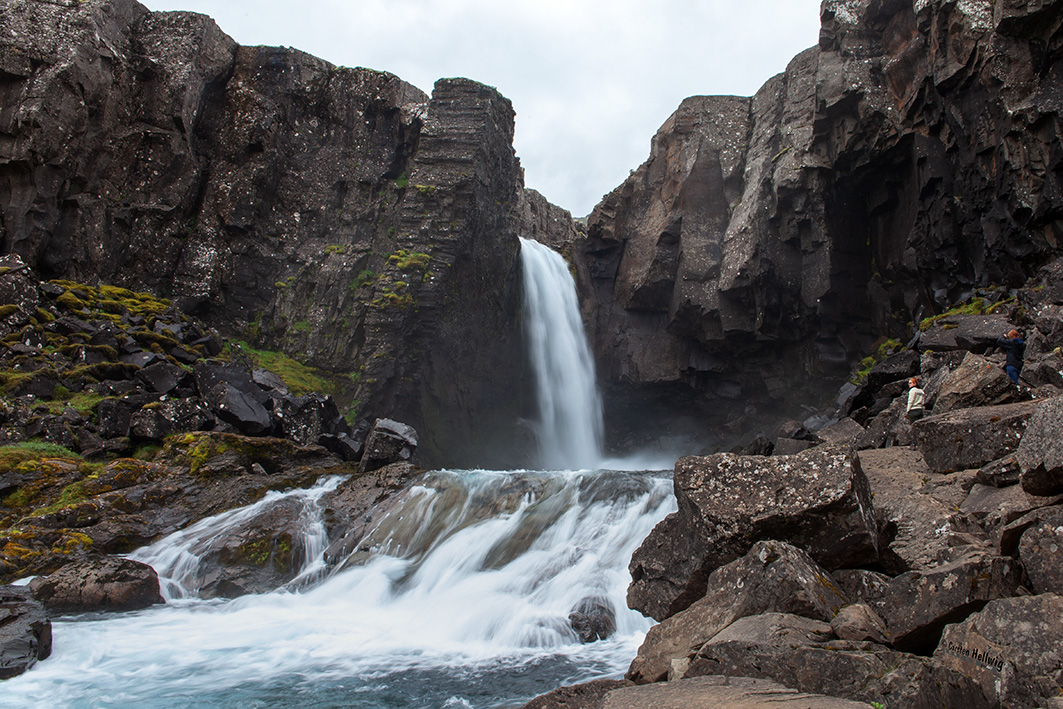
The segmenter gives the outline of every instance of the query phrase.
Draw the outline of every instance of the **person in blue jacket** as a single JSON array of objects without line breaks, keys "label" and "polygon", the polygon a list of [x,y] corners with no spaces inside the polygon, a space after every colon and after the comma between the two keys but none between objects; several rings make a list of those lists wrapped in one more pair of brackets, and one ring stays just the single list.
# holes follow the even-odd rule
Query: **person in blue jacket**
[{"label": "person in blue jacket", "polygon": [[1017,330],[1013,329],[1006,334],[997,339],[997,345],[1005,351],[1006,355],[1006,359],[1005,370],[1009,378],[1017,385],[1019,381],[1019,377],[1024,361],[1025,343],[1020,334]]}]

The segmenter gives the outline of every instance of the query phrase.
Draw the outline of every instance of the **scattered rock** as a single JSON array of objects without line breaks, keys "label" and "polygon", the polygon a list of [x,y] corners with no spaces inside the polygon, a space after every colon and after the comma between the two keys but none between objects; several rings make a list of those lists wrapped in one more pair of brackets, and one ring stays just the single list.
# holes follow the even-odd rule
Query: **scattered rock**
[{"label": "scattered rock", "polygon": [[33,597],[39,601],[50,611],[58,613],[104,611],[125,611],[142,609],[162,602],[158,576],[152,567],[134,560],[115,557],[98,557],[72,563],[45,577],[37,577],[29,584]]}]

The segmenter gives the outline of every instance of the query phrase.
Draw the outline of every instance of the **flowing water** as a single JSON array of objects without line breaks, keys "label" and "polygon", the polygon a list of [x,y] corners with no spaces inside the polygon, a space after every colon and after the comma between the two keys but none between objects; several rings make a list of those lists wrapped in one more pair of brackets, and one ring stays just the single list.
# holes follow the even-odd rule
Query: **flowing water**
[{"label": "flowing water", "polygon": [[[625,606],[629,558],[654,525],[675,507],[669,475],[651,470],[666,466],[636,461],[603,463],[601,449],[601,409],[571,278],[559,256],[532,242],[523,241],[530,354],[540,385],[542,471],[435,471],[402,493],[346,560],[325,564],[327,499],[343,479],[330,478],[309,489],[270,494],[256,504],[203,520],[131,555],[158,570],[166,604],[139,612],[71,617],[53,622],[54,654],[27,673],[0,684],[0,707],[370,707],[377,708],[514,707],[557,686],[623,674],[651,622]],[[300,535],[295,541],[302,567],[295,579],[277,591],[229,600],[204,600],[197,596],[204,572],[202,561],[227,534],[274,505],[298,506]],[[573,629],[569,614],[589,602],[615,621],[615,632],[605,639],[583,644]]]}]

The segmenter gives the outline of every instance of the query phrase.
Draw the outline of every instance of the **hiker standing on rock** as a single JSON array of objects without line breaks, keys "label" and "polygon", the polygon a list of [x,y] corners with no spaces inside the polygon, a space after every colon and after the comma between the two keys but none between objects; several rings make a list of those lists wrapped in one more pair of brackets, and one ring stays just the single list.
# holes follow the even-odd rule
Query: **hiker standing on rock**
[{"label": "hiker standing on rock", "polygon": [[1019,384],[1019,377],[1024,361],[1025,343],[1020,334],[1017,330],[1013,329],[1006,334],[998,339],[996,344],[1006,352],[1006,360],[1005,371],[1014,384]]},{"label": "hiker standing on rock", "polygon": [[917,377],[913,377],[909,379],[909,389],[907,407],[906,409],[909,422],[912,423],[922,418],[924,414],[925,396],[924,392],[919,386],[919,381]]}]

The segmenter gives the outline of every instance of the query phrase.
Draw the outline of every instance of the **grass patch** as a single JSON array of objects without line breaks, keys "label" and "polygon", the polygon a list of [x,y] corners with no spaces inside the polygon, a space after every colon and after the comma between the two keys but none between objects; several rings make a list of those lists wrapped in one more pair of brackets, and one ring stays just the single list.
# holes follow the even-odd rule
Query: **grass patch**
[{"label": "grass patch", "polygon": [[48,458],[61,458],[82,461],[81,456],[60,445],[51,443],[31,441],[13,445],[0,446],[0,473],[6,473],[24,463],[37,461]]},{"label": "grass patch", "polygon": [[244,341],[233,342],[232,354],[240,353],[245,355],[257,366],[271,371],[280,376],[292,394],[298,397],[316,391],[331,395],[336,388],[333,379],[323,370],[303,364],[281,352],[256,349]]},{"label": "grass patch", "polygon": [[902,346],[898,340],[892,339],[888,339],[879,344],[874,352],[860,360],[857,371],[851,380],[853,383],[862,384],[867,381],[867,378],[872,368],[891,355],[901,350]]}]

